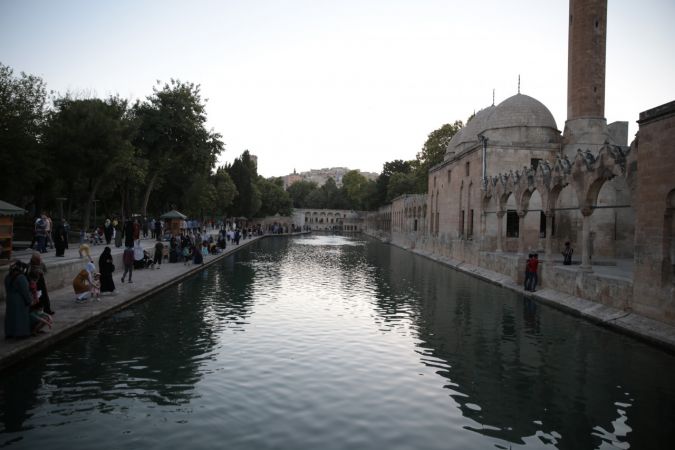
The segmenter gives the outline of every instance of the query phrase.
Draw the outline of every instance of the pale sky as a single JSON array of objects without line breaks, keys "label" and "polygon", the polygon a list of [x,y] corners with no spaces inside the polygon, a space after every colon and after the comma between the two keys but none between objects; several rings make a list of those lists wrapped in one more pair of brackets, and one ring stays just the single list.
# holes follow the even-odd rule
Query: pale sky
[{"label": "pale sky", "polygon": [[[259,172],[266,177],[319,168],[341,166],[379,173],[385,161],[414,158],[431,131],[491,104],[494,87],[496,104],[517,92],[517,79],[521,76],[521,93],[537,98],[551,110],[561,131],[566,117],[566,95],[568,0],[458,1],[398,0],[178,1],[68,1],[0,0],[0,62],[16,70],[41,76],[52,91],[83,92],[102,97],[117,93],[132,100],[149,96],[156,81],[174,78],[199,84],[207,102],[208,126],[221,134],[227,147],[220,162],[231,161],[247,148],[259,158]],[[637,130],[638,113],[675,99],[675,0],[609,0],[607,52],[606,115],[608,121],[629,120],[629,141]]]}]

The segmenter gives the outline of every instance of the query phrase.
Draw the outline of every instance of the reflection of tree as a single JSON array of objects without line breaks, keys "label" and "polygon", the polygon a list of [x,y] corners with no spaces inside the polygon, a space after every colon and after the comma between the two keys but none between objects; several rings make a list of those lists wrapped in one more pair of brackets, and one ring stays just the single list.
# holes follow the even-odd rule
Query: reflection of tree
[{"label": "reflection of tree", "polygon": [[[15,371],[3,375],[0,379],[0,409],[4,426],[3,432],[14,432],[22,430],[24,422],[32,416],[31,412],[37,403],[37,397],[36,393],[42,382],[40,371],[23,371],[20,375]],[[4,446],[4,443],[0,442],[0,446]]]},{"label": "reflection of tree", "polygon": [[[376,267],[377,311],[385,323],[402,310],[411,318],[427,351],[420,360],[425,364],[437,367],[439,358],[448,364],[437,373],[451,380],[446,386],[464,416],[477,422],[472,431],[516,443],[524,443],[526,438],[548,432],[548,439],[564,448],[597,448],[603,440],[629,441],[638,447],[650,447],[661,439],[672,439],[675,434],[649,422],[654,405],[664,417],[675,418],[675,391],[668,374],[675,373],[675,359],[631,340],[554,310],[536,305],[516,294],[457,272],[432,261],[394,247],[372,243],[367,246],[367,260]],[[664,387],[669,390],[666,402],[659,393]],[[661,388],[646,388],[653,383]],[[648,373],[649,383],[642,379]],[[628,426],[620,429],[624,421]],[[426,361],[433,355],[433,362]]]},{"label": "reflection of tree", "polygon": [[[106,412],[116,407],[109,405],[122,398],[140,399],[159,405],[184,405],[192,399],[195,384],[202,378],[201,368],[209,359],[215,348],[219,329],[235,316],[239,324],[250,315],[251,303],[246,300],[253,281],[254,272],[250,266],[237,263],[232,256],[223,264],[213,267],[161,292],[149,299],[102,322],[45,356],[33,359],[30,364],[2,377],[2,388],[5,393],[0,402],[4,415],[5,431],[17,430],[30,415],[29,411],[34,407],[38,396],[54,404],[98,404],[98,408]],[[62,414],[69,414],[67,407]],[[238,258],[247,256],[243,252]]]}]

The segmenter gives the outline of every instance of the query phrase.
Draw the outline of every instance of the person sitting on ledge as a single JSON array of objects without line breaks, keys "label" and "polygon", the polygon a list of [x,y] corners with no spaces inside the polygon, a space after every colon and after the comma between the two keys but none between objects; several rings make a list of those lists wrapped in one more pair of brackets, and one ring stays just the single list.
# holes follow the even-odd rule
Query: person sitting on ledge
[{"label": "person sitting on ledge", "polygon": [[89,277],[89,273],[86,269],[82,269],[76,276],[73,281],[73,287],[76,297],[75,301],[78,303],[82,303],[87,301],[91,294],[91,286]]},{"label": "person sitting on ledge", "polygon": [[6,295],[5,305],[6,309],[5,320],[5,339],[14,338],[26,337],[31,335],[30,320],[30,307],[33,301],[29,288],[29,282],[25,274],[27,268],[26,264],[19,261],[15,261],[9,266],[9,271],[4,280]]}]

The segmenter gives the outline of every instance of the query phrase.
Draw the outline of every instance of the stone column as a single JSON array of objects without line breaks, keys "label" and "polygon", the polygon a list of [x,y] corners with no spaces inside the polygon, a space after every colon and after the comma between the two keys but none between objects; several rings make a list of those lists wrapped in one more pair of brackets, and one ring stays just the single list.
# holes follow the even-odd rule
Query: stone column
[{"label": "stone column", "polygon": [[497,214],[497,245],[496,252],[502,252],[503,250],[502,242],[503,226],[503,218],[505,214],[505,212],[503,211],[499,211],[495,214]]},{"label": "stone column", "polygon": [[523,254],[525,253],[525,217],[527,213],[526,211],[519,211],[518,214],[519,219],[518,242],[518,253]]},{"label": "stone column", "polygon": [[552,258],[552,227],[553,217],[554,211],[546,211],[545,214],[546,225],[545,250],[546,255],[549,260]]},{"label": "stone column", "polygon": [[590,249],[591,220],[592,209],[586,207],[581,209],[582,217],[582,258],[581,263],[580,270],[590,272],[592,271]]}]

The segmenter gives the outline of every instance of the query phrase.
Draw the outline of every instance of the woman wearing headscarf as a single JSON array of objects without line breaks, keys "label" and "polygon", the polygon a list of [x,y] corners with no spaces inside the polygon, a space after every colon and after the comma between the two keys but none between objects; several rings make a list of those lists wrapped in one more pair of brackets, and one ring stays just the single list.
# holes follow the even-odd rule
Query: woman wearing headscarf
[{"label": "woman wearing headscarf", "polygon": [[34,252],[29,263],[28,276],[35,275],[36,279],[37,288],[41,293],[39,300],[39,305],[45,313],[52,315],[55,313],[51,307],[50,300],[47,289],[44,275],[47,273],[47,269],[39,252]]},{"label": "woman wearing headscarf", "polygon": [[10,267],[9,271],[4,281],[6,293],[5,336],[7,338],[25,337],[31,335],[30,316],[30,307],[33,300],[29,288],[29,281],[25,275],[26,265],[16,260]]},{"label": "woman wearing headscarf", "polygon": [[113,236],[113,226],[111,220],[107,218],[104,223],[104,233],[106,244],[106,245],[110,245],[111,240]]},{"label": "woman wearing headscarf", "polygon": [[107,292],[111,292],[111,293],[115,291],[115,287],[112,275],[115,269],[114,265],[110,247],[105,247],[99,259],[100,285],[100,289],[101,293]]}]

